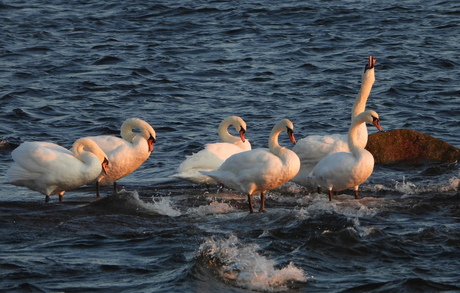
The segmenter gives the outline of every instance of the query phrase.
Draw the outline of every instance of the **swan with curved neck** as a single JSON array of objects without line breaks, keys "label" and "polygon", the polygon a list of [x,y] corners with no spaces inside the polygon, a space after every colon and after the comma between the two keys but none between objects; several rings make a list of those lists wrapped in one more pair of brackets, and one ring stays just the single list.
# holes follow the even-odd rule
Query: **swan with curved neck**
[{"label": "swan with curved neck", "polygon": [[[117,184],[118,180],[130,174],[143,164],[147,160],[154,149],[154,145],[156,141],[156,134],[152,126],[143,120],[136,118],[130,118],[125,120],[121,127],[121,138],[107,135],[99,136],[94,136],[88,137],[98,144],[103,151],[107,154],[110,164],[107,169],[107,174],[103,174],[96,180],[97,192],[99,197],[99,186],[101,186],[113,184],[115,194],[117,191]],[[140,132],[132,131],[136,129]]]},{"label": "swan with curved neck", "polygon": [[[316,188],[317,184],[308,176],[314,167],[321,159],[330,154],[337,152],[348,152],[348,134],[333,134],[324,136],[318,135],[310,135],[298,141],[293,150],[299,157],[301,161],[301,169],[291,181],[309,188]],[[375,81],[374,67],[377,60],[370,55],[362,75],[361,88],[355,99],[351,112],[351,120],[364,111],[373,85]],[[358,130],[355,144],[358,144],[364,148],[366,146],[368,138],[368,133],[366,125],[362,124]]]},{"label": "swan with curved neck", "polygon": [[[218,169],[224,161],[232,155],[244,151],[251,150],[251,143],[245,138],[246,128],[246,124],[244,120],[237,116],[229,116],[222,121],[219,125],[218,130],[219,137],[221,138],[222,142],[206,144],[204,149],[186,158],[180,165],[177,170],[177,173],[171,176],[194,183],[201,184],[217,184],[217,182],[212,178],[199,172],[202,171],[209,171]],[[235,136],[229,133],[228,129],[232,124],[240,136]]]},{"label": "swan with curved neck", "polygon": [[311,172],[310,176],[322,187],[328,189],[329,193],[329,200],[332,200],[332,191],[340,191],[349,188],[353,188],[355,196],[358,199],[358,188],[360,184],[367,180],[373,171],[374,165],[374,159],[371,153],[365,149],[357,139],[359,128],[362,124],[371,123],[375,125],[378,130],[382,131],[379,121],[379,116],[375,111],[369,110],[360,114],[354,118],[348,132],[348,144],[349,152],[339,152],[328,155],[318,162]]},{"label": "swan with curved neck", "polygon": [[87,184],[96,179],[101,173],[101,171],[106,172],[109,164],[108,158],[98,145],[88,138],[81,138],[74,142],[72,152],[58,145],[48,142],[24,142],[11,153],[14,161],[8,170],[7,175],[10,184],[27,187],[32,190],[38,191],[46,196],[45,200],[48,202],[51,195],[59,194],[59,200],[62,201],[65,191],[77,188]]},{"label": "swan with curved neck", "polygon": [[300,169],[300,161],[297,155],[292,151],[279,145],[278,140],[278,136],[283,131],[287,133],[292,143],[295,143],[292,122],[287,119],[283,119],[274,126],[271,132],[268,143],[269,149],[261,148],[243,152],[234,155],[230,157],[215,171],[202,171],[202,173],[211,177],[229,187],[244,193],[248,195],[249,211],[253,214],[252,196],[257,193],[261,194],[260,212],[265,211],[265,192],[280,186],[294,177]]}]

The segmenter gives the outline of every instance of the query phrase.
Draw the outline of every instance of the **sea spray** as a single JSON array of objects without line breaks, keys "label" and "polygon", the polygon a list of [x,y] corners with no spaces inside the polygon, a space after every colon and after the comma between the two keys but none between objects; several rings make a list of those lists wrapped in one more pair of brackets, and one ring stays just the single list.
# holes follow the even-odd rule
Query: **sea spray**
[{"label": "sea spray", "polygon": [[172,217],[176,217],[181,215],[181,212],[173,206],[172,198],[168,197],[159,197],[157,198],[152,196],[152,199],[153,203],[145,203],[146,206],[153,211],[159,214],[168,216]]},{"label": "sea spray", "polygon": [[215,274],[224,282],[236,286],[253,290],[270,291],[278,291],[287,290],[290,283],[295,282],[305,282],[307,279],[303,271],[295,266],[292,262],[280,269],[275,268],[276,265],[274,261],[258,253],[259,247],[256,243],[242,243],[236,235],[232,234],[226,239],[219,239],[216,237],[209,237],[205,242],[200,245],[198,258],[202,258],[208,268],[214,270]]},{"label": "sea spray", "polygon": [[213,201],[206,205],[202,205],[197,207],[193,207],[188,209],[187,214],[202,216],[213,214],[224,214],[237,211],[236,209],[229,204],[224,202]]}]

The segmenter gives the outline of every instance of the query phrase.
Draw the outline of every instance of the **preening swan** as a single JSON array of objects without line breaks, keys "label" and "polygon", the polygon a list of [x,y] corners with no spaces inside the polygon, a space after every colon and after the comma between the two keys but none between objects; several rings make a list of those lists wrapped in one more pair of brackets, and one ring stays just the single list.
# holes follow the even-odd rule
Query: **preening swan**
[{"label": "preening swan", "polygon": [[[219,124],[218,131],[219,136],[223,142],[213,143],[206,144],[204,149],[194,154],[187,157],[180,165],[177,169],[178,173],[171,176],[195,183],[200,184],[216,184],[217,182],[212,178],[199,172],[202,171],[209,171],[218,169],[225,160],[234,154],[251,149],[251,145],[245,137],[246,129],[246,124],[244,120],[237,116],[230,116],[226,118]],[[239,137],[233,136],[228,131],[228,127],[232,124],[239,133]]]},{"label": "preening swan", "polygon": [[102,171],[106,172],[106,168],[109,162],[105,153],[91,140],[87,138],[80,138],[73,145],[73,153],[70,151],[58,145],[47,142],[24,142],[12,152],[12,157],[14,161],[7,171],[8,183],[19,186],[23,186],[41,193],[46,196],[47,203],[50,195],[59,194],[59,200],[62,201],[64,192],[87,184],[94,180],[100,175]]},{"label": "preening swan", "polygon": [[[330,154],[338,152],[349,152],[347,140],[348,134],[333,134],[328,136],[312,135],[308,136],[298,141],[293,150],[299,157],[301,163],[301,167],[299,172],[291,181],[309,188],[316,188],[317,184],[313,182],[309,175],[316,164],[324,157]],[[373,85],[375,81],[374,67],[377,60],[370,55],[368,62],[365,66],[362,76],[361,88],[355,100],[351,113],[351,120],[365,110],[367,100],[370,94]],[[355,144],[364,147],[367,145],[368,134],[366,125],[362,124],[358,130]]]},{"label": "preening swan", "polygon": [[261,202],[259,212],[265,211],[265,192],[282,185],[294,177],[300,169],[300,162],[298,156],[292,151],[279,145],[278,140],[279,134],[284,130],[288,135],[292,143],[295,143],[292,122],[284,118],[274,126],[269,137],[269,149],[261,148],[247,151],[236,154],[230,157],[215,171],[202,171],[202,173],[211,177],[229,187],[244,193],[248,195],[249,209],[253,214],[252,196],[257,193],[261,193]]},{"label": "preening swan", "polygon": [[[110,162],[106,174],[102,174],[96,181],[97,191],[99,197],[99,186],[109,185],[113,183],[115,194],[117,191],[117,181],[126,176],[134,171],[146,161],[154,149],[154,145],[156,141],[156,134],[152,126],[143,120],[136,118],[130,118],[125,120],[121,127],[121,138],[107,135],[99,136],[94,136],[88,137],[98,144],[101,149],[106,153]],[[133,132],[134,128],[140,132]]]},{"label": "preening swan", "polygon": [[332,200],[332,191],[339,191],[353,187],[356,199],[358,196],[358,186],[362,183],[372,174],[374,166],[374,159],[371,153],[365,149],[359,142],[357,138],[359,129],[362,124],[368,123],[372,123],[381,131],[378,114],[374,111],[368,110],[355,117],[349,129],[348,136],[348,147],[351,152],[339,152],[328,155],[318,162],[311,172],[310,176],[321,186],[329,190],[329,199]]}]

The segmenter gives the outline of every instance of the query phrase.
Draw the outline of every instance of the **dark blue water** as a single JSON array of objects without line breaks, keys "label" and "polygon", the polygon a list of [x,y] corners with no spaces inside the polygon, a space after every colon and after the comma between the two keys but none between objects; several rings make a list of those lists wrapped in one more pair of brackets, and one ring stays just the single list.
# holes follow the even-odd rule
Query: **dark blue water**
[{"label": "dark blue water", "polygon": [[[424,132],[460,148],[460,35],[460,4],[456,1],[185,1],[130,1],[118,4],[105,1],[30,1],[0,1],[0,182],[5,182],[5,173],[11,160],[9,145],[41,139],[70,147],[77,138],[89,135],[118,134],[121,123],[128,117],[138,117],[149,122],[157,132],[155,152],[137,171],[119,182],[125,191],[111,197],[111,188],[104,189],[104,198],[96,200],[92,186],[67,192],[62,204],[55,197],[46,205],[42,194],[15,186],[2,185],[0,191],[0,292],[245,292],[249,291],[332,292],[460,292],[460,220],[459,170],[456,163],[412,166],[376,167],[372,177],[360,187],[362,199],[355,201],[350,191],[341,193],[330,203],[325,194],[310,193],[291,183],[268,194],[266,214],[248,214],[246,197],[231,190],[216,193],[169,177],[188,154],[199,151],[205,143],[218,141],[216,127],[226,115],[240,115],[248,124],[247,135],[254,147],[266,147],[268,134],[278,119],[287,118],[294,122],[297,140],[309,134],[346,133],[351,107],[359,89],[361,73],[369,55],[377,57],[376,80],[366,108],[378,111],[383,129],[407,128]],[[280,136],[281,144],[291,147],[287,138]]]}]

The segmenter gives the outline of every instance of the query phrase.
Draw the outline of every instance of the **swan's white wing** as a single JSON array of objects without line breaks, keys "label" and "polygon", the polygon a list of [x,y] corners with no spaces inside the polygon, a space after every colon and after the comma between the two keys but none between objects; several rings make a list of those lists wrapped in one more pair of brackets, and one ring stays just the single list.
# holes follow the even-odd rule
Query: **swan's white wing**
[{"label": "swan's white wing", "polygon": [[171,176],[196,183],[216,183],[216,181],[200,172],[201,171],[205,171],[216,170],[221,166],[223,162],[233,155],[244,151],[241,147],[235,144],[221,142],[219,143],[213,143],[205,145],[206,148],[188,157],[182,162],[178,168],[178,173]]},{"label": "swan's white wing", "polygon": [[293,151],[298,155],[300,160],[302,164],[307,163],[314,163],[318,162],[323,158],[328,155],[337,152],[349,152],[348,143],[348,136],[340,134],[334,134],[329,136],[311,135],[299,140],[293,148]]},{"label": "swan's white wing", "polygon": [[87,137],[97,143],[99,147],[109,156],[109,154],[117,150],[117,149],[126,147],[129,143],[127,141],[121,138],[113,136],[106,135],[104,136],[95,136]]},{"label": "swan's white wing", "polygon": [[51,143],[35,142],[24,142],[12,152],[12,157],[16,164],[28,171],[34,173],[44,173],[53,168],[61,161],[70,158],[76,159],[69,150]]}]

